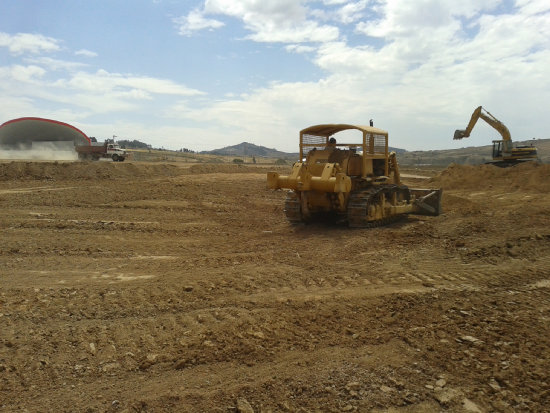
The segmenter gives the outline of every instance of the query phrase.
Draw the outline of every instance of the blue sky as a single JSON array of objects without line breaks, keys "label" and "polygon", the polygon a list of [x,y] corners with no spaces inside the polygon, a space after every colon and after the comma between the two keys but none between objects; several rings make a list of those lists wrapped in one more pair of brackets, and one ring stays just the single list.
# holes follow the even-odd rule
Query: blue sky
[{"label": "blue sky", "polygon": [[319,123],[366,123],[373,117],[376,126],[389,131],[391,145],[411,150],[443,149],[490,144],[499,134],[480,122],[468,140],[452,141],[454,130],[465,127],[474,108],[481,104],[508,126],[514,139],[550,138],[546,121],[550,105],[550,3],[546,0],[359,0],[202,0],[66,1],[2,0],[0,16],[0,123],[19,117],[34,116],[55,119],[77,126],[90,136],[135,139],[169,149],[211,150],[245,141],[290,152],[297,150],[298,130]]}]

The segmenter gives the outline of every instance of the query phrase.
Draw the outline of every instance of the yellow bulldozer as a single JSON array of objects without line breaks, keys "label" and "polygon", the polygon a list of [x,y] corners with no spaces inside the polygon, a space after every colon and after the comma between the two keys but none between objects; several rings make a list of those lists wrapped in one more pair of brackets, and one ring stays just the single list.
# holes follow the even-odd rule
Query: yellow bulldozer
[{"label": "yellow bulldozer", "polygon": [[[339,222],[346,222],[350,227],[367,228],[387,224],[407,214],[429,215],[436,216],[441,213],[442,189],[412,189],[402,184],[395,152],[388,152],[388,132],[375,127],[344,124],[323,124],[309,127],[300,131],[300,158],[293,166],[290,175],[282,176],[276,172],[267,172],[267,188],[276,189],[288,189],[284,211],[288,221],[294,224],[308,222],[318,217],[330,217]],[[345,131],[344,142],[339,142],[334,135]]]}]

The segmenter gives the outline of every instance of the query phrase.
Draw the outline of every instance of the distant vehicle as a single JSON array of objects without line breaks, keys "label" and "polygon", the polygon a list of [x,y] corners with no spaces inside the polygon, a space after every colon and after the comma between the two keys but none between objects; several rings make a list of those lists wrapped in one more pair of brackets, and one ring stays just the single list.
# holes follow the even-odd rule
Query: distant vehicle
[{"label": "distant vehicle", "polygon": [[492,127],[499,132],[503,139],[493,141],[493,162],[488,162],[497,166],[511,166],[524,161],[536,160],[538,155],[536,147],[530,146],[514,146],[512,141],[510,132],[506,126],[489,112],[479,105],[474,111],[471,117],[470,121],[465,130],[456,130],[453,139],[457,140],[469,137],[471,132],[479,118],[483,119],[486,122]]},{"label": "distant vehicle", "polygon": [[128,157],[128,153],[120,147],[120,145],[113,140],[115,139],[109,139],[102,143],[92,141],[90,145],[80,146],[75,146],[75,149],[78,154],[78,158],[82,160],[94,160],[96,161],[102,158],[110,158],[116,162],[123,162]]}]

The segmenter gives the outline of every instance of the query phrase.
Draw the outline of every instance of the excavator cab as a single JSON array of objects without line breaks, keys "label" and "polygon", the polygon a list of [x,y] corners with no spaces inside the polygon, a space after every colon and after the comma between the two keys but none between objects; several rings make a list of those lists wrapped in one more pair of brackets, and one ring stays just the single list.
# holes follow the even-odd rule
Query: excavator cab
[{"label": "excavator cab", "polygon": [[503,155],[502,156],[503,151],[502,149],[503,145],[503,141],[499,140],[495,141],[493,141],[493,148],[492,157],[494,160],[498,159],[502,159]]}]

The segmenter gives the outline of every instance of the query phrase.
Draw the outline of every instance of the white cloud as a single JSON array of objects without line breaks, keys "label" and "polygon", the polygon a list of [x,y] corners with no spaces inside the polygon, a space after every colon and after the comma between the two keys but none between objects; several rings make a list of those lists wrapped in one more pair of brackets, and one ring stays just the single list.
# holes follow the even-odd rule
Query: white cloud
[{"label": "white cloud", "polygon": [[430,32],[435,28],[444,28],[456,21],[458,17],[471,18],[480,12],[495,9],[500,2],[496,0],[465,0],[458,2],[454,0],[419,0],[412,2],[405,0],[388,0],[380,2],[373,10],[382,16],[374,21],[367,21],[357,24],[357,30],[369,36],[391,39],[398,37],[415,36],[420,32]]},{"label": "white cloud", "polygon": [[179,25],[179,34],[187,36],[191,36],[194,32],[206,29],[216,29],[224,26],[223,22],[217,20],[205,18],[203,14],[198,10],[193,10],[188,14],[189,15],[174,19],[174,22]]},{"label": "white cloud", "polygon": [[28,53],[37,54],[43,52],[53,52],[61,50],[59,43],[59,41],[53,38],[35,34],[25,33],[20,33],[13,35],[6,33],[0,32],[0,47],[7,47],[10,52],[14,55],[20,55],[24,53]]},{"label": "white cloud", "polygon": [[[0,78],[5,81],[26,83],[29,84],[37,84],[41,78],[45,75],[46,71],[42,68],[38,66],[34,65],[25,66],[21,65],[11,65],[13,66],[0,67]],[[2,87],[6,87],[9,85],[5,85]]]},{"label": "white cloud", "polygon": [[203,107],[181,104],[174,110],[173,115],[177,115],[182,119],[188,119],[210,126],[201,132],[204,137],[201,141],[210,143],[210,150],[219,147],[221,142],[235,144],[247,139],[256,144],[294,152],[298,150],[298,131],[304,127],[314,124],[340,122],[361,123],[369,119],[377,102],[371,102],[363,91],[364,85],[339,77],[331,77],[320,82],[276,83],[264,88],[258,89],[240,98],[212,103]]},{"label": "white cloud", "polygon": [[[10,81],[0,84],[0,90],[5,98],[21,101],[22,98],[26,105],[20,105],[21,109],[27,107],[27,110],[16,113],[14,117],[26,116],[30,113],[34,116],[42,116],[55,114],[71,113],[77,118],[85,117],[93,113],[105,113],[137,109],[135,97],[128,96],[128,90],[91,90],[85,91],[72,89],[47,79],[48,73],[42,68],[34,65],[26,66],[15,65],[13,66],[0,68],[0,77]],[[8,112],[13,113],[15,108],[11,107]]]},{"label": "white cloud", "polygon": [[339,5],[344,4],[348,2],[348,0],[323,0],[323,4],[328,5]]},{"label": "white cloud", "polygon": [[[7,95],[3,93],[0,93],[0,108],[2,108],[2,119],[0,119],[0,124],[9,120],[31,115],[41,117],[47,117],[42,114],[37,114],[36,108],[32,98],[25,96],[21,96]],[[0,69],[0,77],[2,74],[2,69]]]},{"label": "white cloud", "polygon": [[90,51],[86,49],[81,49],[77,51],[76,50],[75,55],[87,57],[97,57],[98,55],[96,52]]},{"label": "white cloud", "polygon": [[550,11],[550,3],[546,0],[516,0],[516,6],[520,8],[523,14],[527,14],[531,15]]},{"label": "white cloud", "polygon": [[[35,65],[13,65],[0,68],[0,77],[6,81],[0,83],[0,104],[4,116],[17,117],[32,115],[72,121],[99,114],[109,116],[125,113],[129,116],[135,115],[141,119],[153,118],[162,111],[161,107],[172,99],[179,98],[191,98],[204,93],[169,80],[143,76],[127,75],[100,70],[94,73],[80,71],[72,73],[66,78],[55,78],[58,72],[49,72],[43,67]],[[73,69],[66,65],[60,64],[59,69]],[[46,61],[51,67],[53,62]]]},{"label": "white cloud", "polygon": [[197,30],[219,28],[224,24],[216,20],[206,18],[207,15],[226,16],[241,20],[251,33],[248,38],[257,42],[275,42],[290,43],[313,42],[323,42],[338,39],[339,31],[337,27],[325,25],[320,25],[315,21],[307,19],[308,10],[302,5],[303,1],[287,0],[242,0],[237,2],[232,0],[205,0],[203,10],[195,9],[185,16],[175,20],[180,25],[180,35],[190,35]]},{"label": "white cloud", "polygon": [[388,77],[403,71],[403,64],[396,58],[394,53],[389,49],[378,51],[369,46],[350,47],[344,42],[333,42],[324,44],[319,47],[315,63],[320,67],[332,73],[338,73],[344,75],[356,74],[362,77],[366,74],[373,75],[378,73]]},{"label": "white cloud", "polygon": [[255,25],[254,20],[275,22],[279,24],[290,21],[301,22],[306,18],[307,12],[306,8],[302,5],[303,1],[289,0],[242,0],[238,1],[230,0],[206,0],[204,6],[205,13],[214,14],[221,14],[241,19],[247,24]]},{"label": "white cloud", "polygon": [[362,0],[360,1],[347,3],[340,8],[336,12],[339,21],[345,24],[349,24],[356,21],[360,19],[364,16],[364,11],[366,8],[369,0]]},{"label": "white cloud", "polygon": [[95,73],[79,72],[75,74],[68,79],[61,79],[55,82],[55,86],[94,93],[104,93],[112,91],[118,91],[126,93],[133,91],[128,96],[148,98],[149,94],[187,96],[195,96],[203,94],[201,91],[181,85],[169,80],[155,78],[143,76],[127,75],[116,73],[111,73],[104,70],[99,70]]},{"label": "white cloud", "polygon": [[[275,83],[242,96],[202,107],[181,106],[180,116],[214,125],[224,131],[230,131],[226,139],[251,136],[256,143],[272,147],[275,143],[284,150],[295,150],[297,130],[310,124],[332,122],[364,123],[373,116],[376,125],[389,130],[393,144],[410,149],[448,148],[453,145],[489,145],[492,135],[482,133],[466,142],[452,141],[452,132],[466,123],[473,109],[481,103],[505,120],[516,137],[548,137],[543,120],[550,95],[550,78],[546,75],[550,63],[550,15],[542,2],[518,2],[522,7],[494,16],[498,2],[494,0],[457,2],[424,0],[419,2],[389,0],[378,3],[379,19],[358,25],[359,33],[379,37],[381,41],[374,46],[367,45],[351,46],[343,40],[319,44],[314,63],[328,73],[327,77],[316,82]],[[299,42],[286,46],[287,52],[300,52]],[[243,4],[239,9],[232,9],[232,13],[243,13]],[[516,122],[521,111],[522,122]],[[214,132],[204,132],[212,137]],[[266,135],[258,131],[270,131]]]},{"label": "white cloud", "polygon": [[33,58],[29,58],[23,59],[30,63],[36,64],[46,68],[50,70],[57,71],[61,70],[66,71],[74,71],[87,65],[82,63],[49,58],[51,57],[35,57]]},{"label": "white cloud", "polygon": [[274,42],[289,43],[312,42],[325,42],[337,39],[339,35],[339,31],[337,27],[324,25],[320,27],[316,22],[310,21],[305,21],[298,25],[283,24],[278,26],[266,20],[262,25],[258,24],[250,25],[250,27],[254,33],[249,36],[250,39],[259,42]]},{"label": "white cloud", "polygon": [[296,53],[308,53],[313,52],[317,50],[315,47],[297,44],[293,44],[285,46],[285,50],[289,52]]}]

